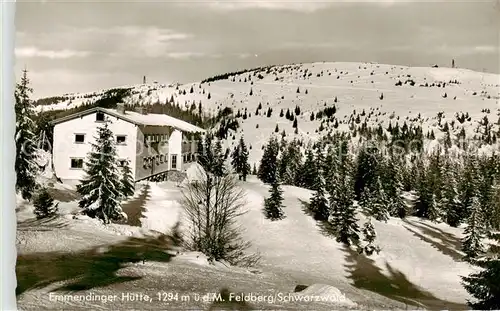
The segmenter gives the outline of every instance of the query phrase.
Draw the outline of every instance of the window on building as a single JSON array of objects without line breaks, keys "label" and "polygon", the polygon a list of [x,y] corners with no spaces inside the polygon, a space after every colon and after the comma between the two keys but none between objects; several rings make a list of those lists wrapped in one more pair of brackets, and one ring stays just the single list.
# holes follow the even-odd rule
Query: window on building
[{"label": "window on building", "polygon": [[165,156],[162,154],[160,156],[160,163],[164,163]]},{"label": "window on building", "polygon": [[176,156],[175,154],[171,156],[171,169],[177,169],[177,154]]},{"label": "window on building", "polygon": [[85,141],[85,134],[75,134],[75,143],[84,143]]},{"label": "window on building", "polygon": [[117,135],[116,138],[116,143],[119,144],[126,144],[126,135]]},{"label": "window on building", "polygon": [[96,115],[96,120],[97,122],[101,122],[104,121],[104,113],[100,112],[97,112]]},{"label": "window on building", "polygon": [[71,161],[70,165],[72,169],[82,169],[83,167],[83,159],[81,158],[72,158]]}]

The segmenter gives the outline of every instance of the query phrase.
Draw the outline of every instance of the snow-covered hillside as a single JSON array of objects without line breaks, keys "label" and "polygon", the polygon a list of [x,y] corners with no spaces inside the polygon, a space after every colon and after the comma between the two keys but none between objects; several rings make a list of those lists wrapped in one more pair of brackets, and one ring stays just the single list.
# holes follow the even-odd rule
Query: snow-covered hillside
[{"label": "snow-covered hillside", "polygon": [[[252,270],[226,266],[222,264],[210,265],[204,255],[198,253],[182,252],[167,261],[156,252],[163,247],[154,237],[168,232],[183,215],[176,201],[180,196],[180,188],[171,182],[138,184],[135,195],[128,203],[141,210],[140,227],[121,224],[103,225],[96,220],[83,216],[72,217],[78,212],[77,199],[62,203],[59,216],[51,220],[38,221],[33,218],[30,205],[18,200],[18,282],[24,291],[19,297],[19,305],[23,310],[34,309],[41,303],[51,310],[67,309],[68,303],[49,299],[49,292],[70,284],[84,284],[88,277],[92,282],[92,293],[96,295],[113,295],[128,292],[149,294],[154,300],[158,291],[174,292],[191,297],[217,292],[225,286],[234,291],[264,295],[300,295],[333,300],[325,302],[261,302],[250,305],[259,309],[321,310],[423,308],[452,310],[465,308],[464,304],[468,296],[460,284],[460,276],[474,271],[470,265],[457,259],[461,255],[457,242],[462,236],[462,229],[437,224],[411,217],[406,220],[391,218],[388,223],[375,222],[381,253],[368,258],[359,256],[323,234],[320,227],[304,210],[303,201],[308,201],[311,194],[309,190],[288,186],[284,187],[284,210],[287,218],[278,222],[267,221],[262,212],[263,201],[269,188],[254,177],[250,177],[248,181],[239,183],[246,193],[246,214],[238,221],[244,230],[244,237],[253,244],[252,249],[262,255],[261,264]],[[141,301],[126,301],[118,299],[114,304],[97,301],[78,302],[75,306],[97,309],[147,309],[180,307],[206,309],[210,303],[196,300],[145,303]],[[117,257],[124,263],[118,267],[104,266],[104,259]],[[294,294],[293,289],[298,284],[313,285],[301,294]],[[46,266],[39,265],[42,257],[48,260]],[[188,174],[193,176],[194,168]]]},{"label": "snow-covered hillside", "polygon": [[[234,140],[231,134],[226,145],[233,145],[242,134],[252,147],[250,151],[250,162],[257,162],[261,155],[261,147],[274,132],[278,124],[280,134],[284,130],[288,139],[295,136],[308,140],[318,137],[321,120],[311,120],[310,115],[334,104],[337,110],[335,116],[339,123],[338,130],[347,129],[349,120],[355,110],[359,115],[364,109],[370,124],[388,126],[389,122],[402,124],[415,122],[421,125],[425,133],[438,127],[437,113],[442,112],[441,123],[453,121],[456,113],[468,113],[471,118],[455,128],[456,133],[463,127],[468,134],[473,134],[479,122],[485,115],[493,125],[498,121],[500,75],[476,72],[466,69],[452,68],[409,67],[368,63],[309,63],[301,64],[273,66],[207,79],[212,82],[197,82],[180,85],[150,84],[131,86],[131,95],[123,100],[128,104],[165,102],[172,99],[186,110],[194,103],[197,107],[201,103],[205,113],[212,115],[226,107],[232,108],[235,114],[239,111],[243,114],[247,108],[247,118],[238,118],[240,126]],[[37,110],[67,109],[95,101],[103,96],[104,90],[96,93],[67,95],[56,104],[38,106]],[[280,110],[293,112],[296,106],[300,107],[300,114],[297,118],[298,130],[296,135],[290,120],[280,116]],[[273,109],[271,117],[265,116],[269,107]],[[263,105],[259,115],[255,114],[259,104]],[[331,124],[324,124],[326,128],[323,133],[331,129]]]}]

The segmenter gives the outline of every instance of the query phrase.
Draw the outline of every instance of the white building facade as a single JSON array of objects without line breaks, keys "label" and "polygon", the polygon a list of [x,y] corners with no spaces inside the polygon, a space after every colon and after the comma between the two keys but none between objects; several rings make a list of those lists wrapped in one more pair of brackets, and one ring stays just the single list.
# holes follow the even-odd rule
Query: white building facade
[{"label": "white building facade", "polygon": [[205,130],[186,122],[161,114],[149,114],[144,112],[126,111],[120,104],[117,109],[94,108],[52,121],[54,128],[53,132],[52,161],[56,176],[62,180],[80,180],[85,177],[85,162],[97,135],[97,130],[106,120],[110,121],[109,128],[113,132],[116,145],[119,166],[123,165],[126,160],[130,161],[131,170],[136,181],[149,178],[173,170],[181,171],[186,163],[194,160],[196,151],[196,138]]}]

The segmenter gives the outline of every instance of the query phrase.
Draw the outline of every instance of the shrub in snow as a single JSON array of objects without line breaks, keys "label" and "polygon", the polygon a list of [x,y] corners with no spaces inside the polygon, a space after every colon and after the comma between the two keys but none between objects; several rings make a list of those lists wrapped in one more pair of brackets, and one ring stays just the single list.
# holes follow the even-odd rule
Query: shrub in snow
[{"label": "shrub in snow", "polygon": [[[238,187],[237,180],[224,169],[220,172],[208,170],[201,165],[198,172],[197,180],[189,182],[182,191],[181,204],[184,208],[190,232],[186,236],[186,246],[195,251],[199,251],[208,256],[210,260],[220,261],[224,260],[233,265],[241,265],[246,266],[254,264],[258,261],[258,255],[245,253],[251,245],[242,239],[240,229],[235,225],[238,217],[244,214],[243,210],[245,193]],[[214,149],[210,153],[219,158],[218,151]]]},{"label": "shrub in snow", "polygon": [[120,202],[123,197],[121,190],[122,186],[120,180],[117,164],[117,156],[115,143],[113,134],[109,128],[109,120],[106,120],[103,126],[99,128],[95,143],[92,144],[92,150],[89,154],[86,162],[85,177],[77,187],[78,193],[82,195],[79,205],[84,211],[85,214],[93,218],[97,217],[107,224],[114,220],[121,220],[125,217],[121,209]]},{"label": "shrub in snow", "polygon": [[57,213],[59,203],[54,204],[54,200],[48,191],[47,187],[42,187],[39,191],[35,197],[33,202],[34,206],[34,212],[37,218],[40,219],[53,216]]}]

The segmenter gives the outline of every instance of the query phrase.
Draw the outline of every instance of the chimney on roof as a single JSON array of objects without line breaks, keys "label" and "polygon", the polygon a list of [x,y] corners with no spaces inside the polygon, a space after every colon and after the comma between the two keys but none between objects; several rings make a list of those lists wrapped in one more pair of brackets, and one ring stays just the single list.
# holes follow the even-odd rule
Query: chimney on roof
[{"label": "chimney on roof", "polygon": [[138,113],[145,115],[147,114],[147,110],[146,107],[142,106],[137,106],[136,108],[135,106],[135,111]]},{"label": "chimney on roof", "polygon": [[124,103],[118,103],[117,106],[116,111],[117,109],[117,112],[124,115],[125,113],[125,107]]}]

